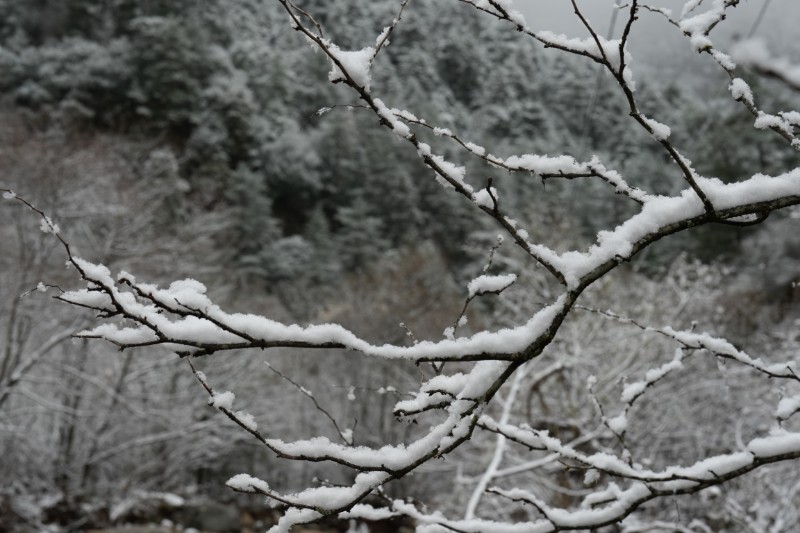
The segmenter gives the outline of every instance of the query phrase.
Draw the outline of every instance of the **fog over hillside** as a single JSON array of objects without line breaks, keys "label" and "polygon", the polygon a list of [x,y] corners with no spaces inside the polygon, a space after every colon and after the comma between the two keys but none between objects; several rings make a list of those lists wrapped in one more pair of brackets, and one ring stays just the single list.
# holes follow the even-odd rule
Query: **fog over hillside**
[{"label": "fog over hillside", "polygon": [[[731,12],[730,19],[714,30],[715,41],[727,46],[731,41],[748,36],[763,38],[775,49],[779,49],[799,55],[800,51],[797,22],[800,18],[800,2],[789,0],[744,0]],[[658,14],[642,12],[639,20],[632,30],[631,47],[639,52],[635,58],[640,62],[647,60],[647,75],[672,77],[675,72],[685,68],[688,63],[693,68],[713,68],[706,59],[700,58],[692,50],[686,38]],[[529,25],[534,29],[546,29],[573,37],[583,37],[588,35],[573,10],[570,0],[517,0],[514,6],[525,15]],[[626,12],[619,13],[614,21],[614,2],[610,0],[578,0],[578,7],[601,35],[606,35],[612,27],[615,36],[619,36],[624,26]],[[654,7],[671,9],[674,18],[678,17],[686,1],[682,0],[656,0],[646,3]]]}]

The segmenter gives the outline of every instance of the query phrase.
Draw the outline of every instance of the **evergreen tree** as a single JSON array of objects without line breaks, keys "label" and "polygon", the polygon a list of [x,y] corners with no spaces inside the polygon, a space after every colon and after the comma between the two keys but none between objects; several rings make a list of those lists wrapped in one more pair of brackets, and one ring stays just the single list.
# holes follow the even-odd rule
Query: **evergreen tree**
[{"label": "evergreen tree", "polygon": [[235,261],[242,270],[251,275],[262,278],[270,277],[269,252],[270,248],[281,236],[282,232],[279,222],[272,216],[272,202],[269,196],[264,176],[242,165],[232,173],[226,196],[231,205],[232,216],[236,217],[236,222],[233,226],[234,234],[230,236],[228,243],[235,251]]},{"label": "evergreen tree", "polygon": [[365,199],[361,193],[356,193],[350,204],[341,206],[336,210],[336,221],[339,226],[335,236],[342,263],[347,270],[362,270],[368,268],[370,264],[378,259],[381,253],[389,247],[389,243],[383,235],[383,221],[374,211],[374,207]]},{"label": "evergreen tree", "polygon": [[306,270],[309,274],[311,281],[322,286],[333,281],[342,272],[342,265],[337,247],[331,229],[330,221],[322,205],[318,204],[311,212],[304,233],[305,240],[310,243],[313,248],[313,260],[306,266]]}]

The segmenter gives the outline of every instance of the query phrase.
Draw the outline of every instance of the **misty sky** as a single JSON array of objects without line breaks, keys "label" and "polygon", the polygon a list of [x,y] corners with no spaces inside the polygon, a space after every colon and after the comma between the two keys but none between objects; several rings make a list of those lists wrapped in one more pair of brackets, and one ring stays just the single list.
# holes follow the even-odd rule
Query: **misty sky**
[{"label": "misty sky", "polygon": [[[728,36],[733,32],[749,33],[758,14],[765,2],[769,2],[764,18],[756,30],[756,35],[768,38],[775,37],[773,29],[778,29],[782,35],[793,33],[797,35],[797,22],[800,15],[800,3],[795,0],[742,0],[739,6],[731,10],[730,20],[725,23],[727,31],[720,32]],[[551,29],[555,31],[572,32],[580,29],[569,0],[515,0],[515,7],[524,13],[530,25],[538,29]],[[579,7],[603,33],[607,31],[611,20],[614,2],[610,0],[578,0]],[[657,15],[643,12],[638,23],[649,30],[654,27],[667,28],[667,24]],[[685,0],[649,0],[649,4],[656,7],[665,7],[671,9],[675,16],[679,15]],[[621,20],[617,20],[617,30],[621,30]]]},{"label": "misty sky", "polygon": [[[744,0],[732,11],[729,19],[712,33],[712,39],[725,49],[733,37],[748,35],[752,29],[764,2],[769,2],[764,17],[755,30],[755,36],[765,38],[774,51],[800,59],[800,51],[798,23],[800,19],[800,3],[796,0]],[[637,61],[648,60],[652,67],[670,72],[688,61],[693,65],[701,64],[702,60],[693,53],[687,40],[660,16],[649,12],[642,12],[632,31],[631,46]],[[516,0],[514,6],[524,13],[532,29],[547,29],[575,37],[584,37],[588,35],[573,12],[570,0]],[[578,5],[599,33],[605,36],[611,25],[614,1],[610,0],[578,0]],[[670,8],[677,17],[684,4],[685,0],[649,0],[650,5]],[[624,10],[616,20],[614,35],[618,37],[624,26]]]}]

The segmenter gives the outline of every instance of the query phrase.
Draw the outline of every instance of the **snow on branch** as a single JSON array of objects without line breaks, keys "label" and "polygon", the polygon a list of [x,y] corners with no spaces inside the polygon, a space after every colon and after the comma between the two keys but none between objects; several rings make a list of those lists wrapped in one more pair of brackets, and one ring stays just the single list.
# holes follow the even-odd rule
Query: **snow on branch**
[{"label": "snow on branch", "polygon": [[[798,374],[798,361],[792,361],[777,363],[767,363],[760,359],[752,357],[725,339],[706,333],[699,333],[692,331],[676,330],[668,326],[661,328],[644,325],[632,319],[620,316],[610,311],[602,311],[579,306],[575,308],[592,312],[604,317],[626,324],[631,324],[643,331],[657,333],[680,343],[683,348],[693,350],[704,350],[718,357],[735,361],[743,365],[751,368],[771,378],[784,378],[800,382]],[[636,383],[629,385],[630,389],[623,396],[623,401],[628,404],[630,399],[635,399],[646,387],[650,380],[649,376],[644,382]],[[670,371],[680,367],[677,363],[685,359],[685,353],[677,353],[674,360],[662,367],[664,371]],[[659,370],[649,375],[654,377],[655,382],[666,374]]]},{"label": "snow on branch", "polygon": [[711,216],[690,189],[684,190],[680,196],[652,198],[642,207],[641,211],[613,230],[600,232],[596,243],[586,252],[566,252],[550,259],[564,274],[569,287],[578,287],[594,280],[620,262],[629,260],[633,255],[651,243],[668,235],[695,226],[717,221],[724,221],[745,215],[752,215],[800,202],[800,168],[775,177],[756,175],[744,181],[728,184],[715,179],[702,179],[698,180],[716,207],[715,213]]},{"label": "snow on branch", "polygon": [[776,410],[775,415],[778,420],[782,422],[787,420],[800,411],[800,396],[795,396],[791,397],[783,398],[780,402]]},{"label": "snow on branch", "polygon": [[756,105],[753,92],[748,83],[736,74],[737,63],[754,68],[758,72],[779,79],[791,87],[800,89],[800,67],[792,66],[785,58],[772,58],[763,40],[751,39],[739,42],[733,49],[731,55],[726,54],[715,47],[709,37],[710,32],[726,18],[726,10],[737,6],[739,2],[716,0],[708,11],[686,18],[686,14],[697,8],[699,4],[684,12],[681,20],[672,19],[670,11],[647,6],[641,6],[650,11],[661,15],[674,26],[680,29],[690,40],[692,45],[696,51],[710,55],[719,66],[727,73],[731,80],[729,87],[732,97],[743,104],[756,119],[754,126],[758,129],[770,129],[785,138],[795,150],[800,150],[800,140],[795,133],[792,123],[781,114],[775,115],[766,113]]},{"label": "snow on branch", "polygon": [[194,280],[182,280],[163,290],[151,284],[136,283],[124,276],[118,282],[114,282],[109,271],[104,267],[71,256],[73,263],[89,286],[89,290],[69,291],[57,297],[64,302],[96,310],[105,318],[117,317],[126,319],[126,324],[109,322],[78,333],[78,337],[104,339],[123,349],[161,344],[170,347],[183,356],[199,357],[221,351],[251,348],[334,348],[354,350],[370,356],[389,359],[403,359],[416,362],[449,361],[513,360],[544,334],[556,314],[562,313],[567,301],[563,298],[534,316],[525,325],[492,333],[480,332],[470,337],[456,340],[424,341],[410,347],[386,344],[380,345],[371,344],[338,324],[309,325],[305,327],[277,322],[260,316],[237,313],[229,314],[213,303],[205,294],[205,286]]},{"label": "snow on branch", "polygon": [[[554,156],[534,154],[527,154],[502,158],[487,152],[486,148],[472,142],[467,141],[447,128],[441,128],[430,125],[426,120],[420,118],[405,110],[392,109],[396,116],[406,122],[430,129],[436,136],[447,137],[452,139],[471,154],[483,160],[492,166],[503,169],[511,173],[520,172],[529,173],[544,180],[549,179],[571,179],[596,177],[614,187],[617,193],[624,195],[641,204],[648,200],[648,196],[646,192],[628,184],[617,171],[607,169],[596,155],[588,162],[582,163],[567,155]],[[493,206],[484,200],[485,207]]]},{"label": "snow on branch", "polygon": [[[510,524],[478,518],[448,519],[440,513],[428,513],[421,511],[411,504],[397,500],[392,503],[392,510],[410,517],[423,525],[417,529],[424,532],[457,531],[476,533],[488,531],[531,532],[546,533],[565,530],[596,529],[619,522],[643,504],[656,498],[684,494],[693,494],[710,487],[741,476],[763,465],[800,457],[800,434],[783,432],[750,441],[746,451],[731,453],[705,459],[687,467],[672,467],[661,473],[646,473],[644,481],[633,481],[625,489],[612,482],[602,490],[593,493],[585,499],[582,508],[569,510],[551,507],[533,493],[522,489],[489,488],[489,492],[511,500],[529,505],[543,516],[540,520]],[[614,464],[605,457],[584,458],[603,468]]]},{"label": "snow on branch", "polygon": [[[446,188],[451,187],[460,194],[470,199],[477,206],[497,221],[512,237],[517,244],[551,273],[554,277],[563,282],[563,275],[552,266],[546,257],[552,252],[542,245],[532,245],[528,243],[517,222],[505,215],[495,206],[489,207],[476,201],[474,197],[474,189],[465,179],[465,169],[447,160],[442,156],[434,153],[430,145],[421,141],[412,133],[407,125],[398,117],[404,115],[388,107],[379,97],[374,97],[364,79],[363,57],[359,62],[352,64],[348,61],[342,62],[338,47],[315,33],[303,25],[298,15],[287,0],[279,0],[289,16],[293,27],[318,47],[332,60],[334,68],[331,72],[336,79],[331,81],[342,82],[354,89],[364,104],[378,116],[382,125],[390,129],[397,137],[410,143],[416,150],[423,163],[434,171],[437,181]],[[353,67],[354,72],[348,71],[348,66]]]},{"label": "snow on branch", "polygon": [[[546,48],[555,48],[559,50],[587,57],[605,67],[615,79],[628,103],[631,117],[657,142],[661,145],[680,171],[683,178],[699,198],[708,214],[713,214],[716,208],[698,182],[700,177],[691,167],[687,160],[668,138],[671,132],[668,126],[644,115],[641,110],[634,92],[635,88],[634,76],[630,67],[632,56],[627,49],[627,39],[640,7],[637,0],[633,0],[629,7],[628,19],[621,39],[609,41],[600,36],[583,14],[576,2],[572,0],[574,12],[591,37],[584,39],[576,39],[547,32],[534,32],[517,27],[518,31],[525,33],[544,44]],[[467,0],[460,0],[496,17],[515,24],[513,20],[499,12],[488,10],[478,2]]]},{"label": "snow on branch", "polygon": [[348,81],[349,80],[369,93],[371,80],[370,66],[377,50],[372,47],[367,47],[357,51],[344,51],[334,44],[328,44],[328,51],[334,61],[329,76],[329,81],[335,83]]},{"label": "snow on branch", "polygon": [[516,274],[506,274],[504,275],[483,275],[470,281],[468,288],[470,298],[483,294],[491,293],[498,294],[512,285],[516,280]]},{"label": "snow on branch", "polygon": [[[628,104],[630,115],[675,164],[689,187],[674,196],[658,196],[633,186],[620,172],[606,168],[597,156],[584,163],[568,155],[523,154],[501,158],[451,132],[383,102],[370,72],[374,62],[397,28],[409,0],[401,2],[397,15],[375,40],[356,50],[344,50],[328,39],[314,16],[288,0],[279,0],[293,28],[330,60],[329,81],[349,87],[367,110],[409,150],[409,156],[419,158],[447,190],[456,192],[500,227],[532,259],[559,283],[557,290],[513,326],[455,337],[470,300],[485,294],[499,294],[518,282],[516,273],[488,274],[497,243],[483,272],[467,284],[465,307],[441,340],[415,342],[412,346],[368,341],[338,323],[295,325],[252,314],[227,312],[209,297],[205,286],[192,278],[174,282],[165,288],[140,281],[123,271],[115,277],[109,268],[76,256],[56,223],[31,203],[0,187],[4,199],[21,204],[38,215],[41,228],[60,242],[83,286],[56,296],[65,304],[97,312],[97,322],[75,336],[108,341],[121,349],[162,345],[185,358],[212,406],[277,457],[290,461],[331,463],[352,474],[345,486],[318,486],[285,495],[265,481],[243,473],[228,479],[227,486],[239,492],[260,494],[287,508],[272,532],[287,532],[295,525],[334,515],[346,518],[411,516],[423,531],[550,531],[597,528],[614,524],[655,498],[694,493],[748,473],[762,465],[800,458],[800,435],[782,425],[800,410],[798,395],[784,396],[773,412],[777,427],[729,452],[681,465],[651,468],[635,461],[623,442],[636,402],[681,368],[689,354],[703,352],[744,365],[769,378],[798,381],[796,362],[769,363],[751,356],[727,341],[705,333],[635,325],[670,338],[681,345],[671,360],[656,365],[620,391],[621,412],[612,419],[603,414],[596,428],[566,437],[513,420],[524,386],[532,391],[548,376],[561,374],[568,364],[559,360],[535,374],[532,367],[553,342],[584,290],[652,244],[674,233],[713,223],[749,224],[761,222],[773,211],[800,204],[800,168],[775,176],[756,174],[731,183],[701,176],[671,142],[671,127],[642,113],[635,92],[628,39],[640,8],[655,10],[631,1],[621,38],[601,38],[573,1],[574,12],[590,36],[578,39],[545,31],[533,32],[509,0],[459,0],[553,49],[587,58],[609,70]],[[236,392],[216,390],[207,376],[193,367],[192,359],[233,350],[305,349],[325,358],[325,350],[346,350],[389,362],[432,363],[437,374],[427,379],[422,372],[418,385],[391,408],[397,418],[426,422],[425,427],[406,442],[355,444],[350,430],[343,429],[310,391],[276,370],[280,377],[294,385],[332,423],[341,443],[320,435],[286,441],[245,411],[235,409]],[[490,178],[471,178],[463,166],[442,156],[416,135],[422,127],[454,141],[472,155],[500,169],[544,179],[597,178],[639,205],[638,211],[616,226],[599,231],[593,246],[559,252],[537,241],[507,212],[502,189]],[[386,485],[461,447],[477,432],[487,432],[494,443],[485,470],[476,476],[463,519],[451,519],[406,501],[392,501],[386,509],[376,509],[365,500]],[[530,490],[490,486],[556,461],[569,469],[602,474],[605,482],[591,488],[578,508],[555,508]],[[710,54],[729,74],[736,67],[712,45],[709,35],[735,3],[716,0],[708,10],[700,12],[701,0],[688,1],[675,25],[688,36],[696,50]],[[754,93],[743,79],[733,76],[728,90],[756,116],[756,126],[773,129],[792,140],[800,119],[796,111],[771,116],[755,107]],[[479,518],[479,503],[489,494],[529,506],[540,518],[528,522],[504,523]],[[537,454],[530,460],[502,467],[512,444]],[[596,445],[596,441],[622,443],[623,454]],[[444,373],[444,362],[459,362],[457,369]],[[500,404],[499,420],[491,414],[494,403]],[[794,74],[781,63],[781,74]]]},{"label": "snow on branch", "polygon": [[[493,426],[495,430],[534,449],[543,449],[556,454],[563,459],[577,462],[584,468],[588,467],[631,483],[627,489],[621,489],[612,481],[605,491],[594,492],[584,500],[584,509],[574,511],[551,508],[532,493],[518,489],[505,490],[497,488],[491,491],[502,496],[534,505],[557,530],[573,527],[599,527],[619,521],[644,502],[660,496],[693,493],[745,474],[762,465],[786,459],[800,457],[800,434],[777,430],[768,436],[753,439],[746,446],[745,450],[703,459],[688,466],[671,466],[659,471],[653,471],[606,453],[585,454],[540,431],[520,428],[483,419],[482,423]],[[587,510],[597,502],[603,502],[603,507]]]},{"label": "snow on branch", "polygon": [[403,0],[397,15],[392,21],[390,25],[384,28],[380,34],[376,39],[372,60],[373,62],[375,58],[382,49],[389,44],[389,39],[402,19],[403,13],[411,0]]}]

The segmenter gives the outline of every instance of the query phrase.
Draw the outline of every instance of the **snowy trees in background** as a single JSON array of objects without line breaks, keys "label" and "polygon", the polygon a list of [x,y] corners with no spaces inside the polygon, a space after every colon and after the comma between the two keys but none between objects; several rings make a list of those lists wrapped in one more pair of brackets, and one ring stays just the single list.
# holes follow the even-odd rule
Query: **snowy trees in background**
[{"label": "snowy trees in background", "polygon": [[[130,353],[116,358],[107,348],[69,339],[88,319],[70,312],[53,314],[47,300],[72,278],[54,250],[51,234],[29,231],[18,210],[3,210],[2,215],[2,275],[0,279],[0,342],[0,447],[3,451],[2,473],[8,481],[0,492],[3,525],[13,530],[18,521],[36,529],[44,527],[36,512],[45,500],[71,522],[103,505],[114,504],[121,491],[174,488],[185,485],[209,462],[216,463],[220,454],[229,455],[242,442],[219,439],[217,422],[196,414],[205,404],[200,398],[183,394],[192,377],[175,369],[168,359],[141,359]],[[74,134],[67,139],[33,131],[17,114],[5,112],[0,130],[5,143],[0,162],[8,171],[3,178],[17,184],[20,194],[37,196],[52,215],[70,226],[72,236],[91,235],[89,239],[77,237],[72,242],[86,253],[112,264],[119,260],[138,269],[170,265],[177,252],[184,268],[208,273],[221,258],[208,243],[212,235],[226,229],[228,222],[213,214],[185,224],[166,237],[159,229],[181,187],[173,173],[174,157],[164,150],[149,152],[143,144],[111,135]],[[217,446],[206,446],[201,456],[194,443],[199,433]],[[165,416],[164,405],[172,405],[184,413],[175,420]],[[196,252],[212,264],[198,265],[190,259]]]},{"label": "snowy trees in background", "polygon": [[[208,395],[208,403],[239,427],[212,425],[184,399],[179,412],[158,411],[164,427],[163,463],[191,470],[222,455],[199,453],[175,464],[168,433],[175,421],[201,418],[187,430],[209,433],[218,453],[248,438],[282,461],[298,464],[291,480],[272,478],[264,463],[245,465],[227,484],[236,491],[264,495],[283,511],[275,532],[328,516],[347,518],[410,517],[425,531],[550,531],[597,528],[621,522],[623,530],[670,529],[788,529],[797,524],[795,479],[767,467],[800,458],[800,439],[794,415],[800,408],[792,312],[759,324],[761,334],[728,342],[723,290],[731,272],[678,257],[657,284],[629,266],[666,237],[710,226],[750,227],[800,203],[798,113],[774,108],[734,59],[785,82],[795,79],[795,67],[750,43],[732,59],[712,38],[737,1],[688,2],[680,16],[633,1],[619,8],[625,23],[617,39],[604,39],[573,3],[586,35],[578,37],[533,30],[508,0],[462,0],[458,6],[409,1],[369,4],[362,19],[314,1],[308,6],[277,0],[290,27],[319,53],[302,67],[323,69],[338,88],[331,92],[303,87],[287,43],[275,38],[266,51],[257,26],[248,28],[234,46],[191,49],[192,31],[163,12],[130,23],[125,40],[146,34],[153,48],[117,43],[135,91],[121,99],[151,126],[185,139],[182,161],[164,152],[149,154],[147,171],[188,196],[169,217],[194,236],[230,236],[241,287],[269,283],[295,317],[315,309],[318,323],[302,326],[255,301],[236,301],[228,312],[199,280],[189,279],[158,287],[127,265],[112,273],[104,246],[91,250],[92,262],[58,239],[86,288],[58,292],[58,300],[97,312],[99,322],[78,333],[80,339],[104,339],[125,352],[110,383],[102,386],[115,408],[134,361],[131,350],[163,347],[191,363],[171,377],[163,403],[173,403],[191,374]],[[677,96],[643,87],[629,39],[642,16],[662,17],[727,78],[717,83],[729,91],[724,118],[746,119],[765,144],[729,134],[720,142],[711,128],[685,131],[696,119],[679,117]],[[455,300],[440,255],[420,240],[432,238],[454,257],[469,230],[488,255]],[[61,85],[32,84],[22,68],[3,81],[23,103],[54,102],[84,86],[84,71],[57,78]],[[433,54],[423,53],[443,19],[416,15],[457,11],[485,41],[468,46],[452,28]],[[525,68],[508,55],[536,48],[529,69],[554,65],[573,78],[524,83]],[[789,503],[750,511],[741,507],[753,494],[736,481],[745,474]],[[589,90],[594,76],[543,54],[540,45],[600,68],[610,83],[598,86],[594,105]],[[236,226],[191,225],[198,206],[235,215]],[[696,131],[707,135],[745,161],[724,168]],[[291,283],[304,276],[325,287],[325,307]],[[717,486],[734,487],[714,512],[675,496],[700,493],[700,501],[723,500]],[[276,79],[250,68],[254,50],[267,54]],[[271,414],[273,403],[311,402],[318,419],[290,407]],[[95,421],[95,435],[105,435],[116,427],[109,410]],[[537,99],[559,83],[570,93],[547,106]],[[258,86],[288,93],[286,109],[257,91]],[[292,92],[299,89],[323,111],[315,118]],[[88,457],[117,449],[90,436]],[[578,98],[595,107],[590,125],[574,109]],[[126,254],[148,271],[153,260],[146,249]],[[87,400],[74,394],[60,401],[75,415]],[[74,379],[86,379],[86,358],[69,363]],[[401,67],[410,63],[424,75],[406,80]],[[314,206],[299,215],[290,202]],[[109,52],[82,45],[93,58]],[[26,359],[37,362],[47,340]],[[343,280],[345,270],[358,270],[363,276]],[[245,313],[247,302],[267,316]],[[18,368],[20,355],[3,361]],[[403,483],[412,474],[425,483]],[[113,226],[105,242],[116,243]],[[8,201],[21,199],[5,188]]]}]

